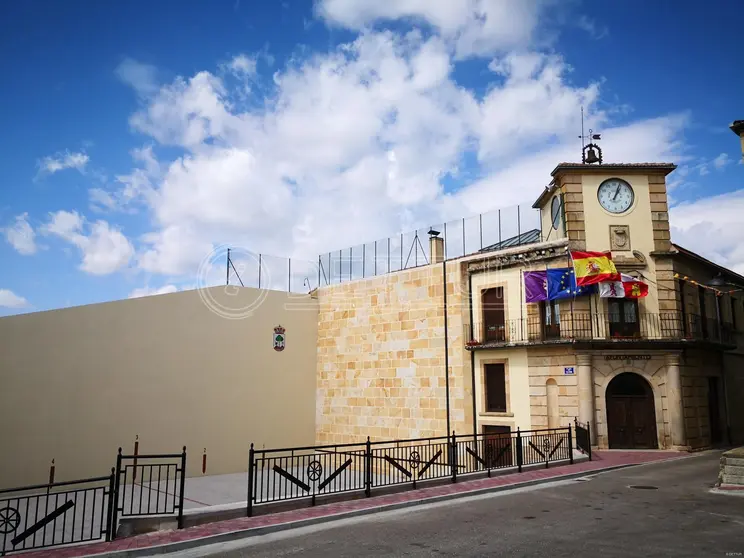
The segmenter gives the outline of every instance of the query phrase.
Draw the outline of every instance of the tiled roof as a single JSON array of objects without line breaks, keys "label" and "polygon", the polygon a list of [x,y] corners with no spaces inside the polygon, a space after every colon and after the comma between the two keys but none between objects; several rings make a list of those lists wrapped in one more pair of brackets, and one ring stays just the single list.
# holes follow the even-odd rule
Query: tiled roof
[{"label": "tiled roof", "polygon": [[524,245],[537,243],[541,241],[541,231],[538,229],[533,229],[483,248],[478,252],[487,252],[509,248]]},{"label": "tiled roof", "polygon": [[744,277],[737,273],[702,256],[675,243],[671,245],[681,254],[694,259],[701,263],[708,265],[718,270],[728,276],[736,280],[737,283],[744,285]]},{"label": "tiled roof", "polygon": [[551,174],[553,177],[560,170],[584,170],[588,171],[601,170],[641,169],[654,169],[665,170],[671,172],[677,168],[673,163],[607,163],[599,165],[597,164],[590,164],[563,162],[555,167]]}]

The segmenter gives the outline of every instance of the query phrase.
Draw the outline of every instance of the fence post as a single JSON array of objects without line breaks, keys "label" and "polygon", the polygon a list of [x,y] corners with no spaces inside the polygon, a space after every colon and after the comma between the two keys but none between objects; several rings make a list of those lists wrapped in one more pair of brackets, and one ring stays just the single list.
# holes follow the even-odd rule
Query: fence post
[{"label": "fence post", "polygon": [[371,443],[369,435],[366,442],[365,457],[365,494],[367,498],[371,495],[372,475],[372,462]]},{"label": "fence post", "polygon": [[246,511],[247,517],[252,517],[253,497],[253,490],[254,468],[254,445],[255,444],[251,443],[249,454],[248,479],[247,509]]},{"label": "fence post", "polygon": [[573,453],[573,449],[572,430],[570,422],[569,421],[568,430],[568,448],[570,465],[574,463]]},{"label": "fence post", "polygon": [[452,436],[451,464],[452,468],[452,482],[455,483],[457,482],[457,453],[456,434],[453,429]]},{"label": "fence post", "polygon": [[118,514],[119,508],[118,508],[120,489],[121,470],[122,458],[122,448],[119,446],[118,451],[116,465],[115,482],[114,491],[111,497],[113,500],[113,509],[111,523],[111,541],[116,538],[118,523]]},{"label": "fence post", "polygon": [[185,489],[186,467],[186,446],[183,446],[181,458],[181,470],[180,489],[179,502],[178,525],[178,529],[182,529],[184,525],[184,509]]},{"label": "fence post", "polygon": [[518,427],[517,431],[516,448],[516,452],[518,472],[522,472],[523,461],[522,448],[522,440],[520,428]]},{"label": "fence post", "polygon": [[587,437],[587,449],[590,462],[592,459],[592,450],[590,426],[590,421],[587,421],[586,427]]},{"label": "fence post", "polygon": [[116,480],[115,469],[116,468],[112,467],[109,483],[108,496],[108,501],[106,517],[106,529],[105,538],[108,543],[112,539],[112,523],[115,504],[115,484]]}]

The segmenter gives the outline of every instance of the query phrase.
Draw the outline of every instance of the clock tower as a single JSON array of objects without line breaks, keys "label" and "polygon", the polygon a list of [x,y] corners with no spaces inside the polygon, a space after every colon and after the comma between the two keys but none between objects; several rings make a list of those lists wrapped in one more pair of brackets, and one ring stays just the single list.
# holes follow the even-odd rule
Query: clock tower
[{"label": "clock tower", "polygon": [[666,176],[677,167],[669,163],[603,164],[561,163],[552,172],[552,181],[533,206],[541,211],[542,238],[546,240],[568,239],[569,250],[610,251],[618,271],[644,279],[650,286],[650,293],[644,303],[648,312],[679,311],[674,282],[666,187]]}]

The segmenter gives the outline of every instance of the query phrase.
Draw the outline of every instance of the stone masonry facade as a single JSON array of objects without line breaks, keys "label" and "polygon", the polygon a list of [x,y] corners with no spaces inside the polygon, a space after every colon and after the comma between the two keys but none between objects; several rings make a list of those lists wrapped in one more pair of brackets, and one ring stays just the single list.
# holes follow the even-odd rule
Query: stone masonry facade
[{"label": "stone masonry facade", "polygon": [[[447,433],[443,285],[443,265],[439,263],[356,281],[323,287],[317,291],[319,311],[316,419],[316,441],[320,444],[363,442],[369,436],[373,441],[380,440],[443,436]],[[472,431],[470,363],[464,346],[463,331],[468,301],[461,263],[446,262],[447,275],[450,405],[451,430]]]}]

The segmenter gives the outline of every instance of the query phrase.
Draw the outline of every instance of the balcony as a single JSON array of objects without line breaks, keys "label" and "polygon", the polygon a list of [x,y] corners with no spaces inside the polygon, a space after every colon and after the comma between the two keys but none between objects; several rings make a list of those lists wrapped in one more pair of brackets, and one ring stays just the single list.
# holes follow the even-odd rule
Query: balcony
[{"label": "balcony", "polygon": [[671,312],[658,314],[641,313],[629,320],[617,313],[578,312],[568,313],[561,312],[560,323],[546,325],[540,317],[509,320],[502,324],[476,322],[471,331],[470,324],[465,324],[466,349],[473,350],[539,344],[583,344],[598,348],[629,344],[639,347],[679,346],[694,343],[714,345],[720,348],[733,349],[737,346],[738,336],[731,325],[694,315]]}]

